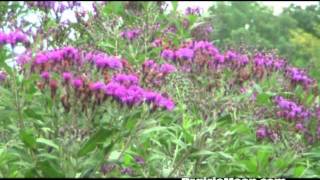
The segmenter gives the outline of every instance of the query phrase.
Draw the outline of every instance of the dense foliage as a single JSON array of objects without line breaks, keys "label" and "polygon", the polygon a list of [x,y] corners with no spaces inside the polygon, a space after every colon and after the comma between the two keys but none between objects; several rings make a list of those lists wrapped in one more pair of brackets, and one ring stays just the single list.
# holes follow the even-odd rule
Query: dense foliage
[{"label": "dense foliage", "polygon": [[[92,11],[84,10],[79,2],[32,1],[26,2],[1,2],[0,67],[0,177],[198,177],[320,177],[319,155],[320,151],[320,111],[318,89],[319,74],[317,70],[319,57],[319,5],[303,9],[291,6],[278,16],[273,15],[271,10],[257,3],[250,2],[215,3],[206,14],[196,7],[189,7],[182,13],[178,11],[179,2],[171,2],[172,10],[168,11],[165,2],[92,2]],[[64,20],[63,15],[66,10],[74,14],[75,20]],[[35,14],[39,17],[35,22],[27,17]]]}]

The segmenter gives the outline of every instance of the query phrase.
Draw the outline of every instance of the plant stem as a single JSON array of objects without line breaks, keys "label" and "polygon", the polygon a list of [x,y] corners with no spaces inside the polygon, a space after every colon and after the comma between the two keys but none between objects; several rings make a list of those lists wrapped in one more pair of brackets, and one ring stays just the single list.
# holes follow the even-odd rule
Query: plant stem
[{"label": "plant stem", "polygon": [[191,153],[191,149],[189,149],[180,160],[174,167],[172,171],[169,173],[168,177],[171,177],[174,172],[175,174],[175,172],[180,166],[184,161],[190,154]]}]

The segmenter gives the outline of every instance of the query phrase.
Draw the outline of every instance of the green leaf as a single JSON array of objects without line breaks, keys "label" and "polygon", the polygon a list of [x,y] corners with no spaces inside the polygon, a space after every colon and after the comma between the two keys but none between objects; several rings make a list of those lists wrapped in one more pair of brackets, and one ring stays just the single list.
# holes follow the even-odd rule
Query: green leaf
[{"label": "green leaf", "polygon": [[256,98],[256,102],[261,105],[266,105],[270,104],[270,98],[271,96],[269,94],[265,93],[260,93],[262,94],[258,94]]},{"label": "green leaf", "polygon": [[151,128],[144,131],[143,132],[142,134],[144,135],[157,131],[155,132],[160,131],[167,131],[168,128],[166,127],[159,126],[157,127]]},{"label": "green leaf", "polygon": [[261,166],[263,167],[268,164],[268,159],[270,155],[270,151],[268,150],[259,150],[257,154],[257,158]]},{"label": "green leaf", "polygon": [[108,16],[113,13],[118,14],[118,15],[122,14],[124,10],[123,3],[124,2],[111,1],[109,2],[108,2],[106,6],[105,6],[103,10],[103,14],[104,16]]},{"label": "green leaf", "polygon": [[37,164],[37,168],[42,171],[43,177],[47,177],[51,178],[56,177],[64,177],[64,175],[61,170],[58,169],[60,169],[57,164],[58,163],[52,163],[54,162],[50,161],[46,160],[48,161],[39,161]]},{"label": "green leaf", "polygon": [[294,177],[301,177],[304,173],[306,168],[302,166],[297,166],[299,167],[295,167],[293,171]]},{"label": "green leaf", "polygon": [[260,85],[256,84],[254,84],[253,87],[258,93],[258,94],[262,93],[262,89]]},{"label": "green leaf", "polygon": [[223,152],[222,153],[221,151],[217,153],[219,154],[223,157],[227,159],[233,160],[234,159],[233,156],[230,155],[230,154]]},{"label": "green leaf", "polygon": [[34,135],[33,136],[33,131],[30,129],[26,129],[28,130],[21,130],[20,133],[20,138],[25,145],[30,148],[33,149],[36,147],[36,139]]},{"label": "green leaf", "polygon": [[176,11],[178,7],[178,1],[173,1],[171,2],[173,9],[173,11]]},{"label": "green leaf", "polygon": [[232,118],[231,114],[226,114],[228,115],[225,115],[221,117],[217,120],[217,122],[230,123],[232,122]]},{"label": "green leaf", "polygon": [[39,119],[42,120],[42,116],[38,114],[34,111],[32,109],[28,108],[29,109],[24,110],[24,112],[28,117],[39,120]]},{"label": "green leaf", "polygon": [[24,177],[27,178],[32,178],[39,177],[39,175],[35,167],[33,167],[29,169],[25,172]]},{"label": "green leaf", "polygon": [[54,148],[58,150],[59,150],[59,146],[52,141],[48,139],[40,138],[39,138],[35,141],[38,143],[44,144]]},{"label": "green leaf", "polygon": [[79,157],[83,156],[92,151],[96,148],[97,145],[102,143],[111,135],[113,131],[105,129],[101,128],[103,129],[100,129],[84,144],[79,151],[78,154]]},{"label": "green leaf", "polygon": [[216,153],[208,150],[201,150],[199,151],[198,151],[194,153],[193,152],[190,156],[192,157],[201,156],[209,156],[207,155],[212,156],[216,155]]}]

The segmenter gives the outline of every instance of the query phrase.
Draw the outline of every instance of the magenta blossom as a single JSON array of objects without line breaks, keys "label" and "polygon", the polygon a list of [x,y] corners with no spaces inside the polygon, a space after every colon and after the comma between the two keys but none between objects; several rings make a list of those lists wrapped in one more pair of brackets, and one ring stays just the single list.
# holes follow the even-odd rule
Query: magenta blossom
[{"label": "magenta blossom", "polygon": [[79,78],[77,78],[72,81],[72,85],[73,85],[75,89],[78,89],[83,86],[83,80]]},{"label": "magenta blossom", "polygon": [[45,80],[49,80],[50,76],[49,72],[45,71],[46,72],[42,72],[40,76],[41,76],[41,78]]}]

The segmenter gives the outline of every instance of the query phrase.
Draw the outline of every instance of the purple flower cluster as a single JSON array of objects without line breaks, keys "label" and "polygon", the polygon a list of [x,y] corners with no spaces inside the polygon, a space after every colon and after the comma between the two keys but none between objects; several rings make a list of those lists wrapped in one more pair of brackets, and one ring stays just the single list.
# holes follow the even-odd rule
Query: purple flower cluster
[{"label": "purple flower cluster", "polygon": [[192,14],[193,15],[200,15],[200,8],[198,7],[187,7],[185,11],[185,14],[188,15]]},{"label": "purple flower cluster", "polygon": [[310,119],[311,115],[311,112],[307,109],[301,105],[296,104],[294,101],[291,101],[280,96],[276,96],[274,99],[274,100],[276,104],[279,109],[278,113],[277,111],[277,116],[285,119],[290,121],[294,121],[297,123],[301,123],[306,121]]},{"label": "purple flower cluster", "polygon": [[213,57],[213,56],[217,56],[219,55],[218,50],[213,44],[207,41],[194,41],[174,51],[170,49],[164,49],[161,53],[161,57],[166,60],[175,60],[180,59],[184,60],[193,61],[195,57],[197,52],[199,52],[207,54]]},{"label": "purple flower cluster", "polygon": [[32,57],[31,51],[27,51],[24,53],[19,55],[16,60],[17,64],[22,67],[26,64],[31,61]]},{"label": "purple flower cluster", "polygon": [[146,60],[142,65],[142,70],[143,76],[142,78],[147,85],[152,86],[161,86],[161,84],[165,81],[167,76],[172,73],[176,71],[176,70],[175,66],[166,63],[161,65],[157,64],[154,60]]},{"label": "purple flower cluster", "polygon": [[169,111],[173,110],[175,106],[174,102],[169,98],[164,97],[164,96],[159,93],[154,92],[150,91],[145,91],[145,98],[147,103],[153,104],[155,108],[161,108],[165,109]]},{"label": "purple flower cluster", "polygon": [[126,30],[120,33],[120,36],[125,39],[131,41],[139,37],[141,33],[141,30],[139,29],[129,29],[131,30]]},{"label": "purple flower cluster", "polygon": [[72,81],[72,86],[77,90],[78,90],[82,87],[84,86],[84,82],[82,78],[78,77],[79,78],[74,78]]},{"label": "purple flower cluster", "polygon": [[165,34],[172,33],[176,33],[177,32],[177,28],[174,24],[172,25],[171,25],[164,29],[163,32]]},{"label": "purple flower cluster", "polygon": [[292,87],[299,85],[303,86],[306,91],[315,85],[316,81],[308,76],[306,72],[300,69],[293,67],[289,67],[284,59],[278,57],[271,53],[259,52],[252,56],[252,57],[242,53],[232,50],[228,50],[223,53],[219,52],[219,49],[215,47],[212,43],[205,40],[199,41],[192,41],[184,43],[179,48],[173,49],[166,48],[162,50],[160,55],[164,60],[174,62],[175,64],[180,66],[183,71],[192,72],[201,72],[203,68],[208,68],[216,72],[222,69],[230,68],[239,72],[247,72],[248,75],[251,71],[246,68],[248,64],[252,64],[252,76],[248,76],[243,73],[239,73],[238,76],[239,82],[247,81],[251,77],[257,77],[261,80],[265,75],[269,75],[274,72],[280,72],[288,79],[293,86]]},{"label": "purple flower cluster", "polygon": [[165,97],[158,93],[150,91],[145,90],[139,86],[135,85],[127,87],[119,83],[115,82],[109,82],[104,88],[105,93],[107,96],[111,96],[119,102],[119,103],[129,105],[127,106],[139,105],[144,102],[146,102],[149,104],[153,104],[155,108],[162,108],[171,111],[174,107],[174,103],[172,100]]},{"label": "purple flower cluster", "polygon": [[122,168],[121,170],[121,174],[133,175],[131,174],[133,174],[133,172],[132,168],[126,167],[127,168]]},{"label": "purple flower cluster", "polygon": [[72,9],[81,5],[79,1],[67,1],[63,2],[49,1],[27,1],[26,4],[30,7],[34,7],[45,10],[47,11],[52,9],[53,10],[56,12],[58,12],[62,13],[66,10],[68,9]]},{"label": "purple flower cluster", "polygon": [[30,44],[30,42],[27,37],[22,31],[18,30],[14,31],[7,34],[2,32],[0,32],[0,45],[10,44],[10,45],[14,46],[19,43],[21,43],[25,45],[25,46],[29,46]]},{"label": "purple flower cluster", "polygon": [[135,162],[140,165],[141,165],[145,164],[145,160],[141,157],[140,156],[136,156],[135,158]]},{"label": "purple flower cluster", "polygon": [[179,49],[175,52],[175,53],[178,59],[179,58],[185,60],[192,61],[192,60],[194,56],[194,50],[189,48],[181,48]]},{"label": "purple flower cluster", "polygon": [[53,9],[55,6],[56,2],[54,1],[29,1],[27,2],[26,2],[29,7],[37,7],[43,9]]},{"label": "purple flower cluster", "polygon": [[63,80],[65,83],[69,83],[73,77],[72,73],[68,72],[63,72],[62,76]]},{"label": "purple flower cluster", "polygon": [[43,72],[42,72],[40,76],[42,76],[40,77],[46,81],[48,81],[50,78],[50,73],[46,71],[45,71]]},{"label": "purple flower cluster", "polygon": [[63,48],[50,51],[42,52],[41,52],[36,55],[35,58],[34,64],[36,65],[40,65],[48,63],[56,64],[60,64],[63,60],[71,60],[73,63],[80,64],[81,59],[81,55],[79,50],[75,48],[71,47],[65,47]]},{"label": "purple flower cluster", "polygon": [[162,44],[162,40],[160,39],[156,39],[152,42],[152,46],[155,47],[160,47]]},{"label": "purple flower cluster", "polygon": [[[111,96],[121,103],[129,105],[127,106],[139,105],[144,102],[146,102],[150,104],[153,104],[155,108],[161,108],[166,109],[170,111],[174,108],[174,102],[170,99],[165,97],[158,93],[151,91],[145,90],[139,86],[138,78],[134,75],[132,75],[118,74],[112,78],[112,81],[107,84],[104,88],[106,95]],[[150,97],[150,96],[155,96],[151,98]]]},{"label": "purple flower cluster", "polygon": [[299,84],[303,86],[305,89],[309,89],[309,88],[315,81],[311,78],[308,76],[306,72],[300,69],[293,67],[287,67],[285,71],[285,76],[290,79],[292,84],[295,85]]},{"label": "purple flower cluster", "polygon": [[90,52],[86,54],[85,59],[93,64],[95,64],[98,69],[106,69],[106,68],[110,69],[114,69],[114,70],[118,69],[122,69],[123,67],[121,59],[117,57],[113,56],[108,56],[107,54],[103,53],[98,53]]},{"label": "purple flower cluster", "polygon": [[266,126],[265,125],[261,125],[257,128],[256,132],[256,136],[258,140],[261,140],[267,138],[273,141],[274,141],[278,138],[278,134],[277,133]]},{"label": "purple flower cluster", "polygon": [[176,70],[175,66],[174,66],[170,64],[164,63],[166,64],[162,64],[159,68],[158,72],[166,75],[172,73],[176,71]]},{"label": "purple flower cluster", "polygon": [[3,71],[0,71],[0,82],[5,81],[7,77],[7,73]]},{"label": "purple flower cluster", "polygon": [[218,67],[223,67],[240,68],[246,66],[249,62],[249,58],[247,55],[238,53],[230,50],[223,54],[219,52],[218,48],[211,43],[207,41],[191,41],[175,51],[170,49],[164,49],[161,53],[161,57],[166,60],[169,61],[177,62],[185,68],[191,68],[189,63],[194,63],[201,67],[208,67],[212,69],[216,69]]},{"label": "purple flower cluster", "polygon": [[128,105],[130,107],[134,105],[140,105],[144,100],[144,90],[140,87],[136,85],[131,86],[127,87],[126,86],[119,83],[113,82],[111,82],[106,85],[105,92],[107,95],[111,96],[119,102],[119,103]]},{"label": "purple flower cluster", "polygon": [[258,127],[256,132],[256,136],[258,139],[262,139],[266,137],[267,137],[268,133],[267,132],[267,127],[265,126],[262,126]]},{"label": "purple flower cluster", "polygon": [[[169,98],[159,93],[149,90],[143,89],[139,84],[139,79],[136,75],[128,74],[118,74],[113,76],[110,82],[106,83],[100,81],[94,82],[89,82],[85,81],[82,77],[75,77],[71,72],[65,72],[61,75],[62,85],[71,86],[78,93],[77,96],[82,97],[89,97],[95,94],[95,101],[99,103],[106,100],[109,97],[111,97],[119,103],[123,105],[127,105],[129,107],[138,106],[144,103],[150,104],[153,110],[158,109],[165,109],[169,111],[173,110],[175,105],[173,101]],[[52,81],[50,78],[50,73],[46,71],[41,73],[41,78],[45,80],[45,84],[51,83]]]},{"label": "purple flower cluster", "polygon": [[262,53],[257,53],[254,57],[253,61],[255,68],[259,68],[272,70],[276,71],[283,70],[286,66],[286,62],[284,60],[276,58],[275,57],[271,55],[267,55]]},{"label": "purple flower cluster", "polygon": [[172,65],[167,63],[161,65],[157,64],[154,60],[148,60],[146,61],[142,64],[143,72],[151,71],[158,74],[165,74],[165,75],[175,72],[176,70],[175,66]]},{"label": "purple flower cluster", "polygon": [[[36,69],[41,72],[46,71],[51,68],[55,71],[61,72],[61,73],[67,70],[72,66],[75,65],[74,67],[77,68],[81,67],[85,63],[89,63],[94,66],[95,66],[99,69],[111,69],[115,70],[122,69],[123,65],[121,60],[117,57],[113,56],[109,56],[103,53],[87,52],[84,56],[84,52],[76,48],[72,47],[65,47],[63,48],[57,49],[49,51],[40,52],[35,55],[35,60],[33,61],[32,68],[33,70]],[[22,57],[22,61],[27,57]]]},{"label": "purple flower cluster", "polygon": [[128,74],[130,75],[124,74],[118,74],[113,77],[112,81],[123,85],[126,87],[133,86],[135,86],[139,84],[139,77],[138,77],[134,75]]},{"label": "purple flower cluster", "polygon": [[166,60],[175,60],[175,56],[176,58],[175,53],[173,50],[169,49],[164,49],[161,53],[161,57]]},{"label": "purple flower cluster", "polygon": [[116,165],[114,164],[103,164],[100,169],[101,172],[105,175],[109,173],[114,169],[115,169]]}]

